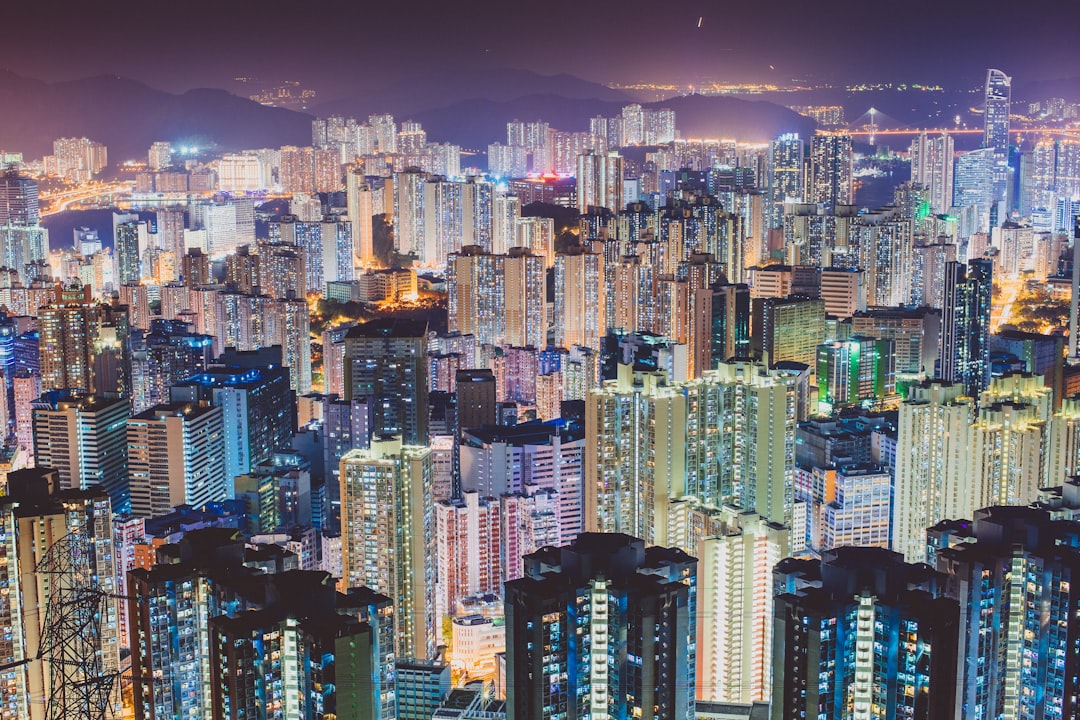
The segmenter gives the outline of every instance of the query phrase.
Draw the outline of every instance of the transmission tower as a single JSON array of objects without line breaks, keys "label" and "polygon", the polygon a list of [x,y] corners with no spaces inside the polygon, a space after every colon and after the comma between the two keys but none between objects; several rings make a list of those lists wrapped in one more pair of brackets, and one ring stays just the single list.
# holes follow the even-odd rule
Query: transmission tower
[{"label": "transmission tower", "polygon": [[48,576],[50,581],[38,658],[48,663],[49,675],[49,695],[46,720],[106,720],[113,715],[114,686],[117,678],[116,672],[106,673],[103,664],[101,641],[101,621],[107,610],[109,595],[102,590],[94,572],[93,542],[85,533],[70,533],[53,543],[37,566],[36,572]]}]

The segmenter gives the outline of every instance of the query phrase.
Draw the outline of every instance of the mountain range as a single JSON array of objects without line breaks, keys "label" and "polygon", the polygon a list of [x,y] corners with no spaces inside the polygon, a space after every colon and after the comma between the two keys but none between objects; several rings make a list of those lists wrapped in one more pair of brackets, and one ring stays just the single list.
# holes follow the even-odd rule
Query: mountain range
[{"label": "mountain range", "polygon": [[[338,114],[363,118],[369,114],[388,112],[400,119],[411,118],[422,122],[432,140],[456,143],[468,148],[485,149],[488,143],[505,139],[505,123],[513,118],[546,120],[553,127],[566,130],[587,130],[589,117],[614,115],[632,100],[621,92],[568,75],[547,76],[517,69],[427,76],[376,91],[340,97],[313,107],[312,114],[265,106],[218,89],[196,89],[180,94],[167,93],[130,79],[105,75],[51,84],[0,70],[0,150],[21,152],[29,159],[50,153],[53,138],[81,135],[107,144],[111,163],[144,156],[151,143],[159,140],[221,151],[310,144],[311,117]],[[779,105],[730,97],[687,96],[652,104],[675,109],[680,130],[687,137],[733,137],[748,141],[763,141],[785,131],[812,132],[813,122]]]}]

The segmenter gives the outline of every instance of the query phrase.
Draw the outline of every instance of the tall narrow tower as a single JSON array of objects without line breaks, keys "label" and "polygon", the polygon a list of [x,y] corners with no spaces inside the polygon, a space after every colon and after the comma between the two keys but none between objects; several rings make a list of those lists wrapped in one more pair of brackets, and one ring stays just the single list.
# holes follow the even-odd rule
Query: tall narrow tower
[{"label": "tall narrow tower", "polygon": [[985,88],[984,147],[993,149],[995,154],[1004,157],[1008,157],[1009,143],[1011,91],[1011,78],[1001,71],[994,69],[988,69]]},{"label": "tall narrow tower", "polygon": [[1080,362],[1080,339],[1078,335],[1080,331],[1080,324],[1078,324],[1078,316],[1080,316],[1080,258],[1077,251],[1080,247],[1080,215],[1074,218],[1074,223],[1072,287],[1072,295],[1070,309],[1069,340],[1069,349],[1068,358],[1071,365]]}]

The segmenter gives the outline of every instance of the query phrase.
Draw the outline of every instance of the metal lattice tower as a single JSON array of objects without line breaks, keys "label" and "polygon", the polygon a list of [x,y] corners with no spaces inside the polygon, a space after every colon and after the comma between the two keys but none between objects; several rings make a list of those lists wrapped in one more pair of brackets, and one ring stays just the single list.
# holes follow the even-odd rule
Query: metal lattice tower
[{"label": "metal lattice tower", "polygon": [[66,535],[51,546],[37,566],[36,572],[49,577],[49,587],[38,658],[48,663],[49,681],[49,695],[46,720],[104,720],[111,718],[116,673],[104,673],[101,651],[101,619],[106,610],[107,595],[101,588],[93,571],[93,541],[86,534],[75,532]]}]

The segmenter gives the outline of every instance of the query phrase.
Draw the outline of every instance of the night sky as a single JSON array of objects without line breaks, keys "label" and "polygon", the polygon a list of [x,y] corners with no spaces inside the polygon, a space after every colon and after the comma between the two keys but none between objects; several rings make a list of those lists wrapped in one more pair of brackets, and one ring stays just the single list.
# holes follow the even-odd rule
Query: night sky
[{"label": "night sky", "polygon": [[433,63],[466,68],[511,67],[551,74],[564,72],[597,82],[789,81],[794,77],[848,81],[936,82],[956,87],[979,84],[987,66],[1000,66],[1020,81],[1080,76],[1080,2],[1073,0],[982,1],[766,0],[685,2],[560,0],[537,2],[357,0],[255,3],[246,0],[165,2],[114,0],[107,2],[10,2],[0,12],[0,67],[31,77],[54,81],[107,73],[129,76],[164,90],[178,91],[201,86],[230,87],[229,79],[243,74],[267,80],[297,79],[327,95],[357,88],[375,88],[422,72]]}]

